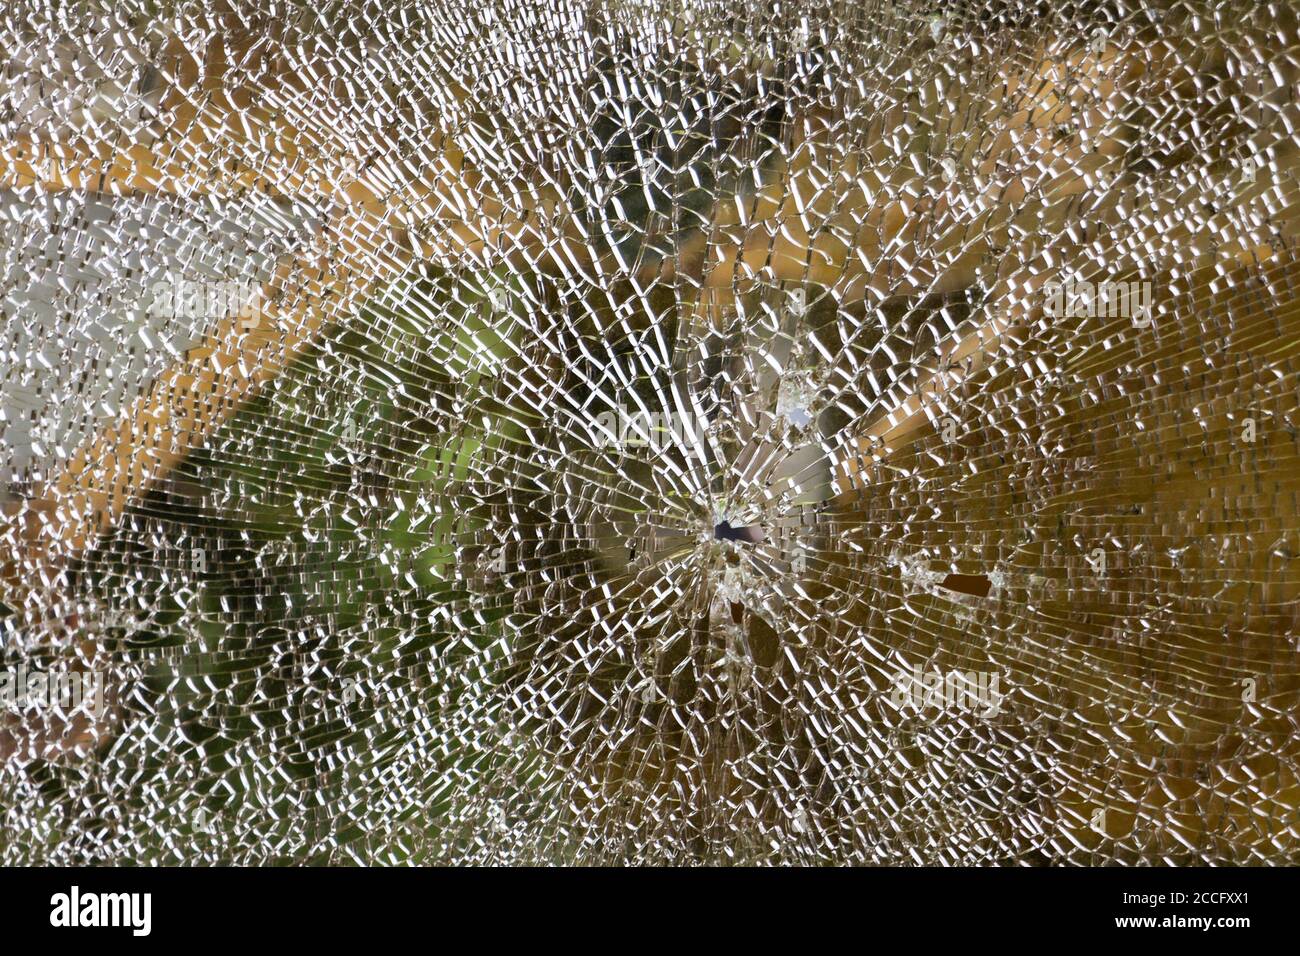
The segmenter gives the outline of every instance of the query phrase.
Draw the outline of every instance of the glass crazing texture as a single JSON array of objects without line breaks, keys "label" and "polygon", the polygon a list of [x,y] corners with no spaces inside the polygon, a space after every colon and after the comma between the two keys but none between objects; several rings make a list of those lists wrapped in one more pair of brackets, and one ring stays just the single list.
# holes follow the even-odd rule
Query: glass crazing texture
[{"label": "glass crazing texture", "polygon": [[1297,13],[1292,5],[1250,2],[538,3],[135,3],[10,4],[0,16],[0,233],[4,632],[0,740],[0,859],[7,863],[1299,863],[1296,433]]}]

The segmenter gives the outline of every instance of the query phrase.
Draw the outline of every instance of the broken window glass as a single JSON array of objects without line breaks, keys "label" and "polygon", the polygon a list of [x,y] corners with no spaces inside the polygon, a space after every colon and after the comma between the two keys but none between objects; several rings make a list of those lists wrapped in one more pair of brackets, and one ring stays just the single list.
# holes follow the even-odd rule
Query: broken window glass
[{"label": "broken window glass", "polygon": [[1290,5],[1224,0],[1048,4],[995,0],[720,5],[709,0],[557,0],[548,4],[89,2],[58,11],[20,0],[0,12],[0,284],[0,573],[0,859],[7,863],[1284,863],[1298,856],[1296,423],[1300,317],[1295,306],[1299,17]]}]

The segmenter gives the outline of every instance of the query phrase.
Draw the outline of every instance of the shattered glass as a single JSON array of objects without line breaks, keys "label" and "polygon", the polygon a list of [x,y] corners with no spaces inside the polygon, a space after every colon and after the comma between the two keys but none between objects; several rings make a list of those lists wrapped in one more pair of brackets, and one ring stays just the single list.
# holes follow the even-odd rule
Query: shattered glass
[{"label": "shattered glass", "polygon": [[317,2],[11,2],[0,13],[0,495],[0,863],[533,863],[1200,864],[1300,862],[1297,407],[1300,16],[1293,4],[1245,0],[718,3],[708,0]]}]

